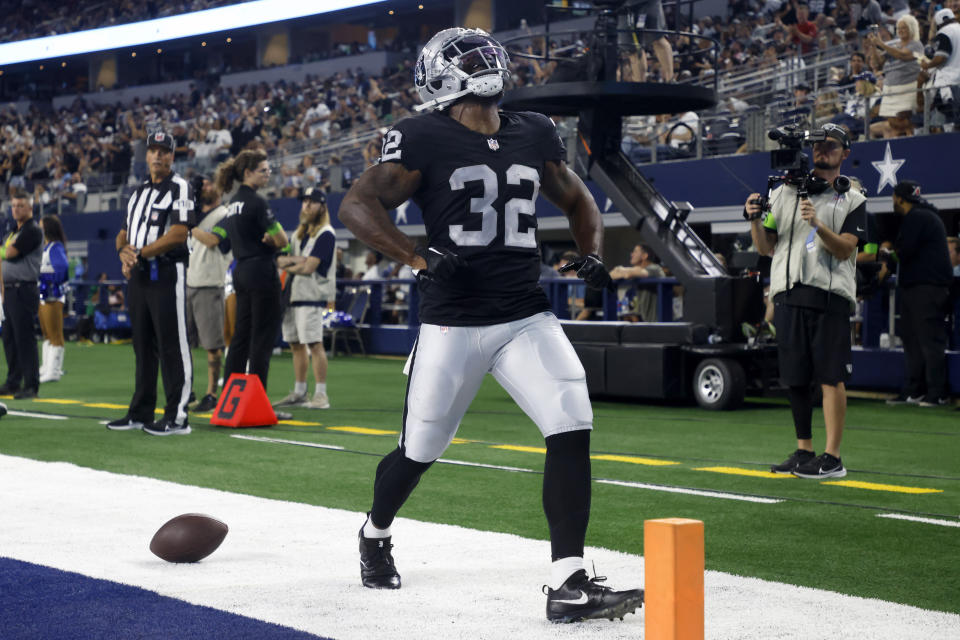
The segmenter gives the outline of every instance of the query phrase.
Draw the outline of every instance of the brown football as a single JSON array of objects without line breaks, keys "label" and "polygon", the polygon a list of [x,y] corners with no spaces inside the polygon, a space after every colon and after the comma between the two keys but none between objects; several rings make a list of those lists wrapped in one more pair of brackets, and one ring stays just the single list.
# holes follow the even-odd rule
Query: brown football
[{"label": "brown football", "polygon": [[196,562],[210,555],[220,546],[228,532],[228,526],[219,520],[203,514],[190,513],[178,516],[165,523],[153,536],[149,548],[157,556],[169,562],[178,563]]}]

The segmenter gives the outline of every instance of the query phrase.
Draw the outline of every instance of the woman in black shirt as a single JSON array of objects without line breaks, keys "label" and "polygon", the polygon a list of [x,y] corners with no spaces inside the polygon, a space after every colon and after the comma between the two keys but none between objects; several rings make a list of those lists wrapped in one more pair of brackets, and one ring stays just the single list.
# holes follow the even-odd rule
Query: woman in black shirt
[{"label": "woman in black shirt", "polygon": [[221,237],[221,251],[232,250],[236,263],[233,274],[233,280],[237,301],[236,329],[230,344],[225,366],[225,376],[246,371],[248,359],[250,373],[258,375],[266,391],[270,357],[279,333],[282,318],[281,287],[276,264],[276,253],[288,246],[287,236],[271,212],[268,203],[256,192],[269,182],[271,171],[264,153],[257,151],[243,151],[234,158],[221,164],[217,173],[216,181],[222,193],[229,193],[235,181],[243,182],[230,202],[228,214],[213,231]]}]

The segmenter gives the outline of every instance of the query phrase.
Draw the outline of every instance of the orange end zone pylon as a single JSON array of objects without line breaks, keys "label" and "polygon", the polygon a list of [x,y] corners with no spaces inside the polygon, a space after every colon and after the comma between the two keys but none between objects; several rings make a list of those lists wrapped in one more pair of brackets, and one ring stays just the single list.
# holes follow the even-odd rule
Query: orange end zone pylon
[{"label": "orange end zone pylon", "polygon": [[250,374],[233,374],[226,383],[210,420],[211,424],[228,427],[254,427],[271,426],[277,424],[278,420],[258,376]]},{"label": "orange end zone pylon", "polygon": [[644,529],[645,600],[645,640],[704,640],[704,525],[702,521],[682,518],[645,520]]}]

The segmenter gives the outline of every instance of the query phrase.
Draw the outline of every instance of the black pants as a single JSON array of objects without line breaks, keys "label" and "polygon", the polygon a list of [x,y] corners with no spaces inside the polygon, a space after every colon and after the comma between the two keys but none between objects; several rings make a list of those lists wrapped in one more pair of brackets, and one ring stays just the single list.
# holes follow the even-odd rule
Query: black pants
[{"label": "black pants", "polygon": [[949,291],[948,286],[926,285],[900,287],[901,328],[899,333],[903,341],[907,378],[904,393],[914,397],[925,396],[933,400],[948,397],[946,361],[947,332],[945,318],[946,307]]},{"label": "black pants", "polygon": [[225,380],[235,373],[245,373],[249,359],[249,372],[258,376],[266,390],[271,355],[279,334],[283,313],[279,280],[275,278],[275,282],[268,281],[259,287],[251,288],[237,281],[235,270],[235,285],[237,306],[235,331],[230,344],[225,366]]},{"label": "black pants", "polygon": [[136,359],[135,390],[128,411],[129,417],[145,423],[154,422],[157,397],[157,383],[158,363],[163,378],[165,397],[164,417],[179,425],[187,421],[187,406],[192,386],[192,355],[187,342],[186,329],[186,271],[184,263],[159,265],[156,281],[150,280],[149,268],[135,269],[129,283],[127,299],[130,313],[133,346]]},{"label": "black pants", "polygon": [[3,298],[3,307],[4,319],[2,325],[2,339],[8,367],[6,386],[12,390],[21,388],[39,390],[39,359],[36,336],[34,330],[34,319],[38,314],[39,298],[37,282],[17,282],[5,284],[5,294]]}]

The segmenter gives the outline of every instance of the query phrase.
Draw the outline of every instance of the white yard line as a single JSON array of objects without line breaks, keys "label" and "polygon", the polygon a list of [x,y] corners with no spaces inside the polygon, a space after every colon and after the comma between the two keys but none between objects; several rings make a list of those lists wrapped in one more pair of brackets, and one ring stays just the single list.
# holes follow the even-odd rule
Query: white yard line
[{"label": "white yard line", "polygon": [[246,435],[234,434],[229,437],[238,439],[269,443],[286,444],[331,450],[343,451],[344,447],[340,446],[330,445],[300,441]]},{"label": "white yard line", "polygon": [[725,499],[766,504],[776,504],[782,502],[782,500],[755,496],[695,489],[659,485],[644,483],[600,479],[595,481],[599,483],[664,492],[684,494],[713,498]]},{"label": "white yard line", "polygon": [[45,419],[54,420],[68,420],[67,416],[53,414],[37,413],[14,410],[8,410],[7,415],[13,416]]},{"label": "white yard line", "polygon": [[951,527],[960,528],[960,520],[951,520],[937,519],[913,516],[903,514],[889,513],[877,514],[877,517],[901,520],[922,523],[944,526]]},{"label": "white yard line", "polygon": [[[556,640],[570,638],[636,639],[643,636],[643,615],[628,615],[623,622],[596,621],[584,624],[559,626],[546,623],[540,586],[549,579],[549,542],[399,518],[394,522],[394,552],[404,585],[400,591],[371,591],[360,586],[356,534],[365,516],[361,513],[274,500],[89,469],[65,463],[47,463],[0,454],[0,555],[137,586],[176,598],[342,640],[367,640],[371,638]],[[720,639],[809,638],[811,625],[828,618],[830,638],[870,639],[960,637],[960,616],[825,591],[714,572],[706,572],[706,637]],[[173,516],[190,512],[205,512],[226,522],[231,530],[220,549],[204,561],[190,565],[167,564],[151,555],[147,547],[155,530]],[[585,556],[615,589],[639,586],[643,579],[643,557],[590,547]],[[320,500],[326,488],[319,482],[315,489]]]}]

